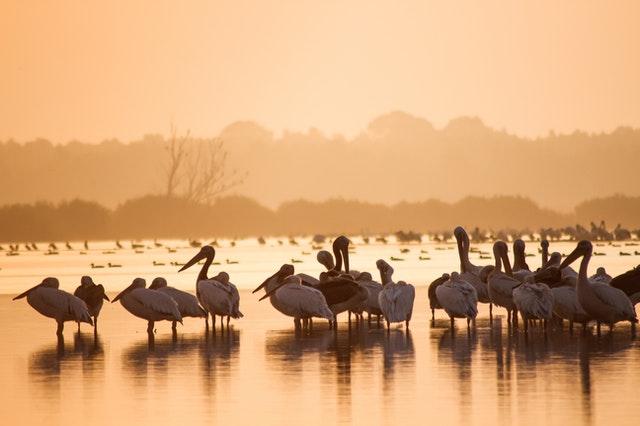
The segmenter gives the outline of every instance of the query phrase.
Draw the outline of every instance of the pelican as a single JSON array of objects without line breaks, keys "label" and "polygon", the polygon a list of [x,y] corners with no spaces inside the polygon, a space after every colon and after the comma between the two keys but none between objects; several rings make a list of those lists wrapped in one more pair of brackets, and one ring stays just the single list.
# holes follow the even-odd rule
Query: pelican
[{"label": "pelican", "polygon": [[367,291],[368,295],[367,299],[360,305],[360,310],[353,311],[360,315],[364,312],[367,312],[368,316],[368,324],[371,325],[371,316],[376,315],[379,323],[379,318],[382,313],[379,303],[379,294],[383,288],[382,284],[373,280],[372,275],[368,272],[361,272],[355,279],[356,282]]},{"label": "pelican", "polygon": [[[166,279],[159,277],[155,277],[152,282],[149,289],[158,291],[168,295],[177,303],[179,312],[180,312],[182,318],[189,317],[206,317],[207,315],[206,311],[200,306],[196,297],[190,293],[168,286]],[[176,331],[177,323],[175,319],[172,323],[172,330]]]},{"label": "pelican", "polygon": [[334,312],[330,309],[324,296],[320,291],[312,287],[302,285],[300,278],[294,274],[294,266],[289,264],[284,264],[276,273],[268,278],[252,292],[255,293],[264,288],[265,294],[260,301],[268,297],[273,307],[280,312],[287,316],[294,317],[295,330],[300,330],[301,324],[300,319],[307,320],[313,317],[317,317],[324,318],[330,321],[334,320]]},{"label": "pelican", "polygon": [[[512,277],[512,272],[507,254],[508,250],[507,245],[502,241],[498,241],[494,243],[493,249],[495,260],[495,269],[487,276],[489,295],[492,303],[505,308],[508,314],[508,323],[512,322],[517,323],[517,312],[512,293],[514,288],[520,285],[520,281]],[[505,270],[504,274],[501,270],[502,263],[504,263]]]},{"label": "pelican", "polygon": [[615,277],[611,280],[610,285],[623,291],[631,300],[634,305],[640,302],[640,266],[638,266],[633,269]]},{"label": "pelican", "polygon": [[[441,285],[450,279],[450,275],[445,272],[442,276],[436,279],[429,285],[428,290],[428,295],[430,307],[432,315],[432,322],[435,321],[435,310],[438,309],[443,309],[443,308],[439,301],[437,297],[436,292],[437,287]],[[476,294],[477,297],[477,291]]]},{"label": "pelican", "polygon": [[146,281],[141,278],[135,278],[131,285],[117,295],[111,303],[114,303],[119,300],[122,306],[133,315],[148,321],[147,333],[152,334],[154,329],[154,322],[164,320],[182,322],[182,318],[178,308],[178,304],[168,295],[164,293],[146,288]]},{"label": "pelican", "polygon": [[452,272],[449,279],[443,282],[435,288],[436,298],[450,318],[451,326],[453,330],[455,318],[467,318],[467,328],[469,329],[471,320],[475,320],[478,312],[477,305],[478,301],[476,289],[470,284],[462,279],[457,272]]},{"label": "pelican", "polygon": [[472,264],[469,259],[470,243],[468,235],[464,229],[460,225],[454,229],[454,235],[456,239],[460,261],[460,278],[473,286],[476,290],[479,303],[489,303],[490,316],[492,316],[492,302],[489,296],[488,286],[480,277],[484,269],[487,270],[487,267],[477,266]]},{"label": "pelican", "polygon": [[86,304],[79,298],[71,294],[59,289],[59,282],[57,278],[49,277],[44,279],[41,283],[13,298],[14,301],[26,297],[28,304],[41,314],[47,317],[55,319],[57,323],[57,335],[62,336],[65,321],[85,322],[89,324],[93,325],[92,319]]},{"label": "pelican", "polygon": [[[231,317],[238,319],[244,316],[239,309],[239,301],[240,299],[237,287],[228,281],[229,276],[225,273],[211,279],[207,276],[209,268],[215,257],[215,250],[211,245],[206,245],[201,247],[200,251],[178,271],[180,272],[185,270],[205,258],[205,262],[202,267],[196,280],[196,295],[201,305],[207,313],[212,315],[212,324],[215,328],[215,315],[221,315],[221,327],[223,323],[224,316],[227,316],[227,327]],[[208,314],[205,320],[208,328]]]},{"label": "pelican", "polygon": [[405,328],[408,329],[412,315],[413,305],[415,297],[415,287],[400,280],[397,284],[392,281],[392,276],[395,270],[385,261],[380,259],[375,263],[380,272],[383,288],[379,295],[379,302],[381,310],[386,320],[388,330],[391,323],[400,322],[405,322]]},{"label": "pelican", "polygon": [[[84,301],[87,306],[89,313],[93,318],[94,332],[97,332],[97,320],[103,305],[104,300],[110,301],[109,300],[105,293],[104,287],[100,284],[95,284],[90,276],[83,276],[81,279],[81,285],[76,288],[73,295]],[[80,329],[80,322],[78,322],[78,332]]]},{"label": "pelican", "polygon": [[562,262],[561,268],[566,267],[579,258],[582,257],[578,275],[576,290],[578,301],[588,315],[599,322],[606,322],[611,329],[615,323],[622,321],[629,321],[633,326],[638,320],[633,306],[630,300],[623,291],[600,282],[591,282],[588,280],[587,273],[589,262],[592,255],[593,249],[591,242],[583,240],[578,243],[576,249]]},{"label": "pelican", "polygon": [[524,282],[526,278],[532,275],[532,273],[528,266],[526,262],[525,245],[524,241],[521,239],[517,239],[513,241],[514,262],[512,270],[513,277],[517,279],[522,282]]},{"label": "pelican", "polygon": [[548,285],[540,282],[535,282],[535,275],[530,273],[525,279],[523,283],[513,289],[512,297],[516,308],[520,313],[524,322],[524,327],[525,333],[528,332],[528,326],[529,320],[538,319],[544,320],[545,324],[547,320],[551,319],[553,314],[554,300],[553,294]]},{"label": "pelican", "polygon": [[[351,311],[357,311],[362,304],[368,299],[369,293],[366,288],[354,281],[349,269],[349,256],[348,249],[349,241],[345,236],[341,236],[334,240],[333,249],[336,260],[335,268],[331,271],[321,274],[321,280],[315,288],[322,292],[329,307],[334,314],[334,323],[337,328],[337,315],[345,311],[349,311],[349,322],[351,318]],[[340,274],[343,264],[344,260],[345,274]]]}]

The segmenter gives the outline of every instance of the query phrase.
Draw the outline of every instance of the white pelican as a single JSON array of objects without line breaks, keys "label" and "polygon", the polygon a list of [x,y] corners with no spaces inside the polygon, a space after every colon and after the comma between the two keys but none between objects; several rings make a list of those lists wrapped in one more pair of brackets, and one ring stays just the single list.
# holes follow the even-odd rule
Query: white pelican
[{"label": "white pelican", "polygon": [[146,281],[141,278],[135,278],[131,285],[117,295],[111,303],[114,303],[119,300],[122,306],[133,315],[148,321],[147,333],[152,334],[154,329],[154,322],[165,320],[182,322],[182,318],[176,302],[168,295],[162,292],[146,288]]},{"label": "white pelican", "polygon": [[470,284],[462,279],[457,272],[452,272],[449,279],[436,287],[435,292],[438,300],[442,307],[449,316],[451,323],[451,327],[453,330],[455,318],[467,318],[467,327],[469,328],[471,320],[475,320],[478,312],[477,307],[478,300],[475,288]]},{"label": "white pelican", "polygon": [[383,288],[379,295],[379,304],[387,323],[388,329],[391,323],[400,322],[404,322],[407,330],[412,316],[413,305],[415,297],[415,289],[413,285],[400,281],[394,284],[392,277],[394,270],[386,261],[380,259],[375,263],[380,272]]},{"label": "white pelican", "polygon": [[[207,276],[209,268],[215,257],[215,249],[208,245],[204,245],[196,255],[179,270],[179,273],[192,266],[204,258],[205,262],[202,267],[196,280],[196,295],[205,311],[212,316],[212,324],[215,328],[215,315],[221,315],[221,327],[223,323],[224,316],[227,316],[227,327],[229,324],[229,318],[238,319],[244,317],[239,308],[239,293],[235,285],[228,281],[229,277],[227,273],[221,273],[217,276],[211,279]],[[208,314],[206,317],[206,324],[208,328]]]},{"label": "white pelican", "polygon": [[[90,276],[83,276],[81,279],[81,283],[74,292],[74,295],[84,301],[87,306],[89,313],[93,318],[94,332],[97,332],[97,320],[103,305],[104,300],[110,301],[109,300],[105,293],[104,287],[100,284],[95,284]],[[80,330],[80,322],[78,322],[78,330]]]},{"label": "white pelican", "polygon": [[527,276],[522,284],[514,288],[512,293],[513,301],[523,320],[525,333],[528,331],[528,326],[529,320],[540,319],[544,320],[546,327],[546,321],[551,319],[553,314],[554,300],[553,294],[548,285],[540,282],[535,282],[535,275],[531,274]]},{"label": "white pelican", "polygon": [[[450,275],[445,272],[442,276],[436,279],[429,285],[428,290],[428,295],[430,307],[432,315],[432,322],[435,321],[435,310],[438,309],[443,309],[443,308],[438,299],[436,293],[436,289],[450,279]],[[476,294],[477,297],[477,291]]]},{"label": "white pelican", "polygon": [[[166,279],[159,277],[155,277],[148,289],[159,291],[168,295],[177,303],[179,312],[180,312],[182,318],[189,317],[206,317],[207,315],[206,311],[200,306],[196,297],[190,293],[168,286]],[[172,321],[172,329],[176,330],[177,321]]]},{"label": "white pelican", "polygon": [[[508,249],[506,244],[502,241],[495,241],[493,249],[495,260],[495,267],[488,277],[488,285],[489,295],[492,303],[505,308],[508,314],[508,323],[517,323],[517,312],[512,293],[514,288],[521,284],[519,280],[513,278],[508,256]],[[505,272],[503,273],[501,270],[502,263],[504,263]]]},{"label": "white pelican", "polygon": [[526,278],[530,277],[532,273],[529,267],[526,262],[525,244],[522,239],[517,239],[513,241],[514,262],[512,270],[513,277],[517,279],[522,282],[524,282]]},{"label": "white pelican", "polygon": [[630,321],[633,326],[638,320],[633,306],[630,300],[623,291],[600,282],[590,282],[587,276],[587,272],[590,259],[592,255],[593,248],[591,242],[583,240],[578,243],[576,249],[561,263],[561,268],[566,267],[578,258],[582,257],[578,276],[576,289],[578,301],[588,315],[599,322],[605,322],[612,328],[615,323],[621,321]]},{"label": "white pelican", "polygon": [[262,300],[269,297],[271,303],[274,308],[283,314],[294,318],[294,323],[296,330],[300,330],[301,326],[300,319],[307,320],[313,317],[325,318],[331,322],[334,318],[334,314],[330,309],[322,293],[318,290],[312,287],[302,285],[299,277],[294,275],[294,267],[289,264],[283,264],[277,273],[268,278],[252,292],[255,293],[261,289],[265,288],[265,295],[259,299]]},{"label": "white pelican", "polygon": [[489,303],[490,312],[490,316],[492,316],[492,307],[491,300],[489,296],[488,285],[481,278],[482,271],[488,271],[487,267],[473,265],[469,259],[470,243],[468,235],[464,229],[460,225],[454,229],[454,235],[456,239],[460,261],[460,278],[473,286],[476,290],[479,303]]},{"label": "white pelican", "polygon": [[47,317],[55,319],[57,323],[57,335],[62,336],[65,321],[85,322],[92,325],[93,323],[87,305],[79,298],[71,294],[59,289],[59,282],[57,278],[49,277],[44,279],[41,283],[13,298],[14,301],[26,297],[28,304],[41,314]]},{"label": "white pelican", "polygon": [[374,281],[371,274],[367,272],[361,272],[355,279],[356,282],[367,291],[368,295],[367,299],[361,304],[359,310],[355,310],[356,314],[362,314],[362,312],[367,312],[368,316],[368,324],[371,325],[371,316],[376,315],[379,323],[379,318],[382,314],[379,303],[379,293],[382,291],[383,287],[381,283]]}]

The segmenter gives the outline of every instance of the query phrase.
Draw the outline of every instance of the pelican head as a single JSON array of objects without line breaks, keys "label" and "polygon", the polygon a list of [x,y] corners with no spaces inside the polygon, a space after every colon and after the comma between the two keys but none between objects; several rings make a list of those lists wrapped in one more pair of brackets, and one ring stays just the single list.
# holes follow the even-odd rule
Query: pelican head
[{"label": "pelican head", "polygon": [[592,253],[593,249],[592,243],[587,240],[581,240],[577,245],[573,252],[569,254],[561,264],[559,269],[562,269],[568,266],[581,256],[586,256],[590,257]]},{"label": "pelican head", "polygon": [[450,279],[453,280],[457,280],[459,277],[459,273],[454,271],[450,275]]},{"label": "pelican head", "polygon": [[195,264],[201,260],[206,259],[210,259],[212,262],[215,257],[215,250],[212,246],[206,245],[202,246],[198,253],[181,268],[178,272],[182,272]]},{"label": "pelican head", "polygon": [[394,272],[394,270],[392,266],[382,259],[380,259],[376,261],[376,266],[380,273],[381,279],[383,285],[391,281],[391,278]]},{"label": "pelican head", "polygon": [[17,300],[25,297],[29,295],[33,291],[40,287],[59,288],[59,280],[54,277],[47,277],[42,280],[42,282],[24,292],[13,298],[13,300]]},{"label": "pelican head", "polygon": [[322,250],[317,253],[317,261],[321,264],[326,267],[327,270],[331,270],[335,268],[335,265],[333,257],[331,253],[325,250]]},{"label": "pelican head", "polygon": [[495,270],[495,266],[493,265],[487,265],[481,269],[480,274],[479,272],[479,277],[482,282],[487,283],[490,274]]},{"label": "pelican head", "polygon": [[603,267],[601,266],[597,268],[596,271],[597,274],[602,275],[606,274],[606,269]]},{"label": "pelican head", "polygon": [[549,260],[547,264],[550,265],[560,265],[560,264],[562,260],[562,255],[558,252],[555,252],[551,253]]},{"label": "pelican head", "polygon": [[356,279],[356,281],[372,281],[372,275],[368,272],[361,272]]},{"label": "pelican head", "polygon": [[154,278],[149,288],[154,290],[165,287],[168,285],[166,279],[161,277],[158,277]]},{"label": "pelican head", "polygon": [[124,290],[117,295],[111,302],[111,303],[115,303],[117,301],[122,297],[133,290],[146,287],[146,282],[144,279],[140,278],[136,278],[131,282],[133,283]]},{"label": "pelican head", "polygon": [[85,287],[92,286],[94,283],[91,277],[89,276],[82,276],[81,279],[81,286]]},{"label": "pelican head", "polygon": [[525,244],[523,240],[521,239],[517,239],[513,242],[513,246],[514,252],[520,253],[524,254],[525,250]]},{"label": "pelican head", "polygon": [[[277,279],[276,283],[280,283],[287,277],[294,274],[295,272],[293,265],[289,264],[283,264],[276,273],[269,277],[261,284],[255,289],[254,289],[252,293],[255,293],[266,286],[273,278]],[[268,295],[271,292],[267,292]],[[262,300],[263,298],[259,299]]]},{"label": "pelican head", "polygon": [[540,243],[541,247],[544,249],[548,249],[549,247],[549,241],[545,239],[543,239]]},{"label": "pelican head", "polygon": [[457,226],[454,230],[454,237],[459,241],[464,241],[467,234],[465,230],[462,226]]},{"label": "pelican head", "polygon": [[223,284],[228,285],[229,281],[229,274],[225,272],[219,272],[213,279]]}]

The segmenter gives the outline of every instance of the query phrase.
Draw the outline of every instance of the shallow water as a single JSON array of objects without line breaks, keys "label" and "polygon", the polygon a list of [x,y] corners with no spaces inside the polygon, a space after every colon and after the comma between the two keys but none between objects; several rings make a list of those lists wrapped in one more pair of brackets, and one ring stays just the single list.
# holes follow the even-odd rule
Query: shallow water
[{"label": "shallow water", "polygon": [[[35,313],[24,300],[11,302],[11,295],[36,283],[45,275],[59,276],[62,288],[72,292],[81,274],[89,273],[112,292],[124,288],[135,275],[149,279],[161,274],[178,287],[192,290],[197,268],[178,274],[172,265],[154,267],[151,262],[187,261],[196,251],[187,247],[173,254],[157,248],[138,255],[128,249],[106,256],[98,248],[86,255],[61,251],[57,257],[33,253],[1,259],[0,296],[0,424],[119,424],[127,421],[142,424],[236,424],[254,422],[265,424],[328,424],[341,423],[374,424],[488,424],[628,424],[637,423],[640,354],[638,340],[631,337],[629,325],[620,325],[600,337],[590,328],[587,333],[533,329],[528,337],[507,327],[501,309],[490,324],[486,307],[482,306],[476,327],[469,333],[460,319],[453,334],[442,311],[433,325],[429,322],[426,286],[418,287],[410,333],[398,326],[389,332],[366,324],[350,327],[343,321],[337,334],[327,329],[325,321],[316,321],[311,335],[295,335],[291,321],[247,291],[241,291],[241,308],[246,317],[233,323],[230,331],[205,332],[203,321],[188,318],[173,338],[168,323],[158,323],[154,340],[148,341],[145,322],[129,315],[119,304],[105,305],[100,318],[98,339],[94,339],[92,329],[84,324],[79,335],[73,323],[67,323],[63,341],[56,340],[54,322]],[[265,248],[246,240],[236,247],[218,248],[219,258],[237,260],[239,264],[221,265],[240,288],[251,289],[275,270],[274,266],[298,258],[304,261],[296,269],[314,274],[320,271],[307,247],[280,246],[272,240]],[[410,246],[410,253],[400,255],[398,245],[358,246],[352,257],[352,268],[373,271],[375,258],[394,256],[406,258],[394,263],[396,277],[422,286],[445,271],[457,269],[456,250],[436,250],[434,245]],[[605,265],[613,276],[636,264],[638,258],[617,256],[618,250],[633,251],[633,247],[595,247],[609,255],[593,258],[594,265]],[[121,262],[122,268],[90,270],[89,262]],[[569,253],[573,244],[552,244],[552,249]],[[420,249],[429,251],[430,261],[418,261]],[[534,266],[538,257],[526,259]]]}]

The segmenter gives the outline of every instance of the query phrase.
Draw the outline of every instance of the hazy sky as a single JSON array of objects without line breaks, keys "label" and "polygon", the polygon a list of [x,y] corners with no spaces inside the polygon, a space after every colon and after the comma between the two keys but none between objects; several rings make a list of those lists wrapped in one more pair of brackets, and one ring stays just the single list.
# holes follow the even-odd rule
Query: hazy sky
[{"label": "hazy sky", "polygon": [[91,142],[113,137],[129,140],[150,132],[167,132],[172,121],[200,136],[212,136],[234,120],[252,119],[278,132],[283,129],[304,130],[313,125],[327,133],[355,134],[377,115],[397,108],[428,119],[439,127],[458,115],[477,115],[490,125],[523,135],[545,134],[549,131],[609,130],[620,124],[640,126],[640,1],[456,1],[230,1],[184,2],[138,1],[85,2],[56,0],[31,2],[9,1],[0,2],[0,140],[12,137],[22,141],[40,136],[59,142],[74,138]]}]

